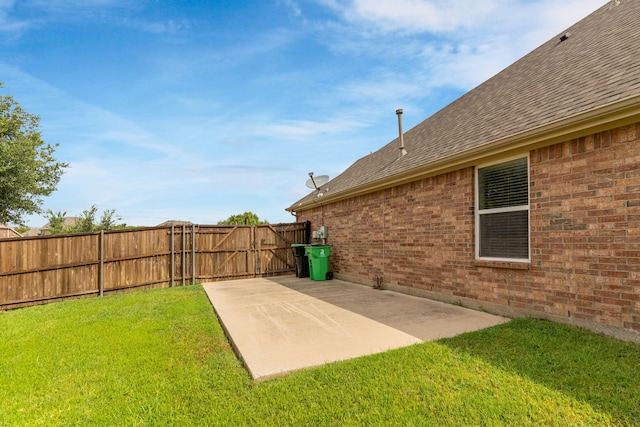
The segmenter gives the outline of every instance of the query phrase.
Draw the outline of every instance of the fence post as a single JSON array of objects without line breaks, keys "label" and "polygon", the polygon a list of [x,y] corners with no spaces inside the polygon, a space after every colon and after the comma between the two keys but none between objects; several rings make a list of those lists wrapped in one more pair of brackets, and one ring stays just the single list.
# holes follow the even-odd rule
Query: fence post
[{"label": "fence post", "polygon": [[181,260],[182,260],[181,264],[182,276],[181,280],[182,286],[185,286],[186,266],[186,225],[182,224],[182,256]]},{"label": "fence post", "polygon": [[191,270],[192,268],[192,278],[191,283],[192,285],[196,283],[196,262],[195,258],[196,254],[196,250],[195,245],[196,247],[195,238],[195,224],[192,224],[191,237],[192,251],[192,255],[191,259],[192,263]]},{"label": "fence post", "polygon": [[254,277],[260,277],[262,272],[261,271],[261,253],[260,248],[258,244],[258,235],[257,231],[259,226],[251,225],[252,233],[254,253]]},{"label": "fence post", "polygon": [[175,267],[175,227],[173,223],[171,224],[170,249],[170,287],[172,288],[174,287]]},{"label": "fence post", "polygon": [[99,279],[98,278],[99,296],[101,297],[103,296],[104,288],[104,230],[101,230],[99,236],[99,271],[98,275]]}]

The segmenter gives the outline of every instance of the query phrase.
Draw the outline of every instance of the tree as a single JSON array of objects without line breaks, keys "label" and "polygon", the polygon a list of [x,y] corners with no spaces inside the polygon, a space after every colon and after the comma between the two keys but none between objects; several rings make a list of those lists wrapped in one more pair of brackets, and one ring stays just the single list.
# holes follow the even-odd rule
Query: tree
[{"label": "tree", "polygon": [[66,233],[70,232],[70,225],[65,224],[65,220],[67,213],[60,211],[55,212],[48,210],[46,215],[49,221],[49,232],[52,234],[59,234]]},{"label": "tree", "polygon": [[103,213],[97,226],[99,230],[121,229],[126,227],[125,223],[120,224],[117,223],[123,219],[115,214],[116,210],[112,209],[103,211]]},{"label": "tree", "polygon": [[97,208],[94,204],[90,209],[84,210],[77,220],[73,229],[74,232],[91,232],[96,230],[95,222],[95,217],[97,212]]},{"label": "tree", "polygon": [[123,219],[115,214],[115,209],[110,209],[103,211],[100,221],[96,223],[96,216],[98,211],[96,206],[92,205],[90,209],[85,210],[70,224],[64,220],[67,218],[67,213],[62,211],[54,212],[50,210],[47,211],[47,217],[49,221],[49,233],[54,234],[88,232],[104,230],[122,229],[127,227],[125,223],[118,223]]},{"label": "tree", "polygon": [[[60,178],[68,164],[57,161],[54,157],[55,146],[45,143],[42,139],[39,129],[39,117],[27,112],[10,96],[0,95],[0,223],[22,224],[24,215],[42,212],[41,206],[43,201],[43,197],[48,196],[55,190]],[[4,85],[0,81],[0,89]]]},{"label": "tree", "polygon": [[232,215],[225,220],[217,222],[220,225],[255,225],[268,224],[268,221],[264,221],[259,219],[258,215],[252,212],[247,212],[240,214]]}]

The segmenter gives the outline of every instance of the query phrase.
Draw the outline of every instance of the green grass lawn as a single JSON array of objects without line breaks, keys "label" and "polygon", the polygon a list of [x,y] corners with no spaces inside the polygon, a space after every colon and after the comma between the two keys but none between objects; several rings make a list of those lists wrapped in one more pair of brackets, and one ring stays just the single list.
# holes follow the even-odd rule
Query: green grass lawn
[{"label": "green grass lawn", "polygon": [[539,425],[560,426],[640,425],[640,346],[603,337],[575,328],[542,321],[520,319],[485,330],[295,373],[255,384],[236,358],[200,285],[181,288],[134,292],[101,298],[77,300],[0,313],[0,425],[14,426],[97,425],[111,426],[190,425],[281,425],[514,426]]}]

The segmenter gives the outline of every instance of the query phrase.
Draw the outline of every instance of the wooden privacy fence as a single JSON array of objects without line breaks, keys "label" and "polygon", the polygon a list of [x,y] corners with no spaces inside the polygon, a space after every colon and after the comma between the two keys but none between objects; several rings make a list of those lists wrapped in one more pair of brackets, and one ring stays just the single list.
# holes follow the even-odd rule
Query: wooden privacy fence
[{"label": "wooden privacy fence", "polygon": [[162,227],[0,240],[0,309],[14,308],[56,300],[102,294],[132,289],[175,286],[201,282],[287,274],[294,272],[295,260],[290,246],[294,243],[304,243],[308,237],[308,223],[249,226],[229,226],[195,225]]}]

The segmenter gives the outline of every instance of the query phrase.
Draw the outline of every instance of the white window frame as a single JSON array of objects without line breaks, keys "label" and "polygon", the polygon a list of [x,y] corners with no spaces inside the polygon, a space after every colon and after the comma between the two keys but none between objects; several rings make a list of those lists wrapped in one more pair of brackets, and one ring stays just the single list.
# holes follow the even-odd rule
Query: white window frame
[{"label": "white window frame", "polygon": [[[530,209],[530,162],[528,153],[526,154],[503,158],[494,161],[476,165],[475,170],[475,241],[475,252],[476,260],[483,261],[513,262],[526,263],[530,263],[531,257],[531,227],[530,222],[531,218]],[[480,257],[480,242],[481,238],[480,225],[480,216],[487,214],[506,213],[527,210],[527,221],[528,225],[527,236],[527,250],[528,258],[522,258]],[[485,209],[480,211],[479,178],[479,171],[483,168],[509,162],[515,160],[523,159],[524,157],[527,162],[527,205],[514,206],[503,208]]]}]

